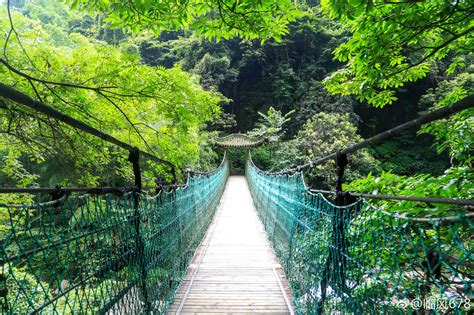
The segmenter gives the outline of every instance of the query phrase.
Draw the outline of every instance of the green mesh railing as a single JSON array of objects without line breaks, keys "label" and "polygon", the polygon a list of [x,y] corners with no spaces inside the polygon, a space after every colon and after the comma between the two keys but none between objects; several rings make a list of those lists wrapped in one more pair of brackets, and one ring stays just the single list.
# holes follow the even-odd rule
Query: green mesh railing
[{"label": "green mesh railing", "polygon": [[71,195],[53,202],[22,206],[0,205],[1,274],[0,283],[0,313],[19,314],[35,313],[50,314],[98,314],[111,313],[116,314],[163,313],[171,302],[197,247],[204,235],[216,209],[228,175],[228,164],[226,160],[215,172],[190,176],[186,186],[168,193],[162,192],[154,197],[141,194],[128,193],[121,195]]},{"label": "green mesh railing", "polygon": [[293,175],[270,175],[258,170],[249,159],[246,171],[249,185],[257,210],[284,270],[293,294],[293,304],[298,314],[394,314],[429,311],[436,313],[463,313],[471,311],[474,272],[473,255],[473,221],[466,216],[453,217],[442,219],[410,219],[380,211],[363,200],[344,207],[336,206],[319,194],[312,194],[306,188],[300,172]]}]

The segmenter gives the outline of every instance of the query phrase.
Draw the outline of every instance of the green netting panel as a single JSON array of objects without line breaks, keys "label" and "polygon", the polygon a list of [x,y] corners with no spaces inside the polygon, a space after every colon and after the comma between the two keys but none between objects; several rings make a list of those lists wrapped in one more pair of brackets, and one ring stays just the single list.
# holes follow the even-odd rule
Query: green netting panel
[{"label": "green netting panel", "polygon": [[249,185],[257,210],[284,270],[293,294],[293,304],[298,314],[334,314],[407,313],[414,311],[432,311],[436,313],[463,313],[471,310],[474,272],[473,255],[473,220],[462,215],[443,219],[408,219],[394,214],[384,213],[363,200],[344,207],[336,206],[321,195],[308,192],[300,173],[290,176],[270,176],[258,170],[249,159],[246,170]]},{"label": "green netting panel", "polygon": [[0,313],[19,314],[35,313],[52,314],[97,314],[112,313],[116,314],[163,313],[170,303],[183,276],[213,216],[223,190],[228,173],[228,166],[226,162],[210,174],[190,176],[186,187],[177,189],[170,193],[163,192],[154,197],[139,194],[137,209],[135,194],[93,196],[89,195],[65,197],[55,202],[22,206],[0,205],[1,274],[0,283]]}]

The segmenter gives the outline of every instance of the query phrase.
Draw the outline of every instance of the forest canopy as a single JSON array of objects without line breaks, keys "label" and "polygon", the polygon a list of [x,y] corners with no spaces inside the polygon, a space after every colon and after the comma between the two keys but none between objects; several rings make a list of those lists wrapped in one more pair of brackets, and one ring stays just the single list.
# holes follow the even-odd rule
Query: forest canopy
[{"label": "forest canopy", "polygon": [[[219,115],[219,102],[225,98],[216,91],[204,91],[199,84],[197,77],[185,72],[178,66],[168,69],[159,66],[151,67],[141,63],[140,58],[130,43],[124,42],[119,45],[112,45],[82,34],[71,28],[73,20],[87,19],[85,15],[69,12],[65,6],[49,1],[42,1],[38,3],[27,3],[21,12],[13,8],[9,14],[6,7],[1,8],[0,28],[8,30],[11,24],[7,16],[11,13],[14,28],[8,33],[2,33],[2,45],[5,49],[0,74],[1,81],[33,96],[51,106],[123,141],[155,154],[176,164],[184,164],[198,157],[202,137],[199,132],[205,122]],[[114,159],[124,160],[125,156],[120,158],[114,155],[121,154],[98,140],[77,131],[8,101],[2,100],[2,146],[8,153],[5,158],[14,159],[25,153],[31,162],[41,165],[41,169],[49,174],[49,168],[56,173],[47,181],[40,184],[85,185],[113,184],[114,173],[108,174],[101,164],[115,165]],[[123,161],[116,166],[117,178],[121,177]],[[3,167],[3,172],[14,172]],[[92,28],[86,31],[95,32]]]},{"label": "forest canopy", "polygon": [[[213,144],[216,132],[247,131],[255,137],[268,137],[268,144],[260,150],[263,165],[273,170],[304,162],[392,126],[428,109],[450,104],[472,92],[472,53],[467,49],[472,39],[472,26],[465,22],[472,13],[472,6],[468,1],[444,2],[327,1],[302,3],[295,1],[209,1],[163,2],[142,1],[66,1],[66,5],[54,1],[38,0],[21,2],[8,2],[1,12],[3,53],[1,71],[2,81],[65,113],[174,164],[181,170],[194,167],[207,170],[217,163],[217,154]],[[26,185],[117,184],[129,181],[131,174],[122,152],[95,139],[3,99],[2,129],[7,140],[3,142],[5,182],[11,184],[22,174],[31,180]],[[471,132],[470,113],[465,113],[446,125],[442,122],[424,128],[422,133],[436,136],[436,150],[431,150],[429,137],[399,138],[363,153],[368,159],[364,167],[355,166],[355,179],[371,172],[390,171],[403,175],[424,172],[440,175],[450,164],[447,158],[439,159],[438,154],[449,154],[451,165],[470,163],[470,137],[457,137]],[[339,127],[350,130],[347,142],[331,142],[330,150],[322,149],[329,138],[315,131],[323,123],[330,133]],[[152,183],[163,176],[170,178],[166,167],[149,163],[145,172],[147,182]],[[318,175],[307,174],[310,183],[331,187],[334,179],[329,165],[324,180]],[[399,109],[377,112],[366,105],[381,107],[390,104]],[[393,159],[393,152],[404,152],[403,158]],[[258,117],[267,117],[267,122],[258,123]],[[409,147],[399,147],[403,138]],[[111,174],[101,164],[114,168]],[[70,169],[78,171],[73,177]]]},{"label": "forest canopy", "polygon": [[136,32],[145,29],[150,30],[158,34],[164,30],[173,31],[191,29],[211,39],[229,39],[236,36],[240,36],[247,39],[262,38],[260,39],[273,38],[280,39],[282,35],[287,34],[287,25],[303,14],[298,8],[298,1],[286,0],[263,0],[259,1],[249,0],[234,1],[220,0],[202,1],[198,0],[184,1],[173,1],[167,0],[158,2],[149,0],[143,1],[132,0],[128,1],[112,1],[68,0],[72,8],[102,12],[107,16],[106,21],[111,23],[111,27],[121,27]]},{"label": "forest canopy", "polygon": [[[396,313],[400,297],[465,297],[472,293],[472,209],[464,205],[474,199],[474,111],[473,107],[400,134],[386,133],[391,138],[344,156],[341,150],[428,113],[471,99],[474,91],[473,37],[474,33],[474,2],[467,0],[410,1],[406,0],[185,0],[0,0],[0,188],[11,193],[0,193],[0,231],[2,272],[0,276],[0,310],[14,305],[19,313],[46,312],[83,313],[85,304],[94,312],[108,313],[118,300],[127,300],[131,308],[166,310],[217,208],[229,174],[245,174],[256,209],[262,216],[278,256],[289,252],[284,268],[293,268],[292,288],[301,293],[295,301],[317,313],[325,303],[339,313],[360,313],[359,309],[385,310],[380,313]],[[119,147],[38,111],[39,105],[51,108],[118,140]],[[245,139],[251,148],[224,149],[217,144],[223,139]],[[14,100],[13,93],[31,101],[32,107]],[[137,151],[155,157],[154,161],[138,158]],[[359,193],[388,196],[363,199]],[[41,188],[50,193],[33,194],[31,188]],[[431,198],[449,198],[447,204]],[[319,158],[328,163],[314,165]],[[175,179],[170,164],[178,173]]]},{"label": "forest canopy", "polygon": [[[472,12],[472,7],[467,1],[445,2],[330,1],[299,3],[295,1],[189,1],[181,2],[163,1],[156,5],[153,1],[67,1],[65,5],[51,1],[10,2],[2,9],[3,51],[1,74],[4,82],[67,114],[77,118],[143,150],[147,150],[183,169],[195,166],[206,170],[216,163],[216,152],[212,145],[216,132],[236,130],[249,131],[256,126],[250,135],[273,137],[279,141],[269,141],[267,158],[262,163],[273,170],[290,166],[283,161],[307,161],[327,151],[307,148],[308,135],[319,125],[331,126],[342,117],[351,131],[348,144],[380,130],[387,120],[386,116],[371,117],[372,112],[365,104],[378,107],[394,102],[396,117],[413,117],[414,113],[452,103],[470,93],[472,80],[469,45],[472,39],[471,26],[463,22]],[[7,141],[3,145],[9,165],[18,165],[17,173],[21,173],[20,160],[34,167],[24,174],[40,172],[41,184],[103,184],[123,181],[131,175],[122,156],[113,176],[98,165],[109,164],[121,154],[101,142],[4,100],[2,125]],[[381,162],[368,163],[359,176],[384,169],[406,175],[421,171],[440,175],[447,167],[448,161],[436,157],[449,151],[452,165],[470,160],[470,141],[453,141],[460,132],[469,133],[470,123],[449,124],[448,132],[441,133],[441,122],[422,131],[437,138],[437,152],[429,149],[429,139],[421,137],[421,143],[408,140],[416,150],[402,149],[407,156],[395,163],[389,159],[399,149],[395,141],[370,152]],[[145,173],[150,184],[167,173],[166,167],[155,165]],[[258,125],[258,118],[269,109],[267,118],[288,117],[277,126]],[[423,82],[417,94],[404,93],[403,86],[414,81]],[[57,170],[58,156],[62,165],[54,176],[48,170]],[[437,93],[436,106],[427,99]],[[69,168],[81,170],[69,178]],[[309,174],[309,182],[319,182]],[[428,23],[428,15],[437,17]],[[422,79],[430,74],[431,82]],[[331,185],[329,180],[319,184]]]},{"label": "forest canopy", "polygon": [[345,95],[354,94],[360,100],[376,106],[383,106],[396,100],[396,89],[408,82],[416,81],[426,76],[437,61],[448,60],[446,74],[453,74],[457,67],[465,65],[469,60],[464,53],[470,51],[474,44],[473,35],[474,28],[473,23],[474,5],[469,0],[449,1],[442,0],[428,1],[386,1],[382,0],[368,1],[355,1],[321,0],[322,10],[332,18],[342,22],[342,26],[351,32],[351,38],[339,46],[334,52],[337,60],[348,63],[344,68],[335,72],[325,81],[329,91]]}]

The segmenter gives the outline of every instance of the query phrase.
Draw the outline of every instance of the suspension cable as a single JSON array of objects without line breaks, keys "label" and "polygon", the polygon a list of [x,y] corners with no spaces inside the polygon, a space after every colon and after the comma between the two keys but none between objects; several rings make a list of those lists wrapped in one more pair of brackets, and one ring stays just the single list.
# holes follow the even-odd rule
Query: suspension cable
[{"label": "suspension cable", "polygon": [[[440,203],[457,205],[466,206],[474,206],[474,199],[465,199],[445,198],[425,197],[403,196],[392,196],[388,195],[368,194],[362,193],[344,192],[348,195],[357,198],[365,198],[372,199],[389,200],[412,201],[418,202],[433,203]],[[313,189],[307,189],[312,193],[320,193],[324,195],[337,195],[337,191],[333,191]]]},{"label": "suspension cable", "polygon": [[[369,194],[353,192],[342,192],[346,196],[346,197],[361,198],[372,199],[389,200],[412,201],[416,202],[435,203],[440,203],[457,205],[464,206],[474,206],[474,200],[472,199],[443,198],[429,197],[403,196],[395,196],[385,195]],[[272,173],[266,172],[257,167],[253,161],[250,150],[248,158],[249,159],[250,167],[254,168],[256,172],[269,176],[279,176],[290,175],[290,173],[281,172],[280,174],[276,173]],[[335,191],[315,189],[305,186],[306,190],[312,193],[319,193],[325,195],[332,195],[336,196],[341,193],[341,191]],[[299,174],[302,176],[302,173]]]},{"label": "suspension cable", "polygon": [[[340,150],[340,154],[348,154],[353,153],[363,148],[366,148],[372,146],[414,127],[418,127],[425,124],[441,119],[445,118],[451,115],[470,108],[474,108],[474,95],[469,95],[463,99],[449,106],[444,107],[421,116],[418,118],[407,122],[353,145]],[[336,158],[337,152],[331,154],[321,158],[316,159],[304,164],[288,169],[276,172],[263,172],[268,175],[283,175],[298,172],[319,165]]]},{"label": "suspension cable", "polygon": [[[74,128],[78,129],[95,136],[105,141],[116,145],[128,151],[132,151],[136,149],[131,145],[119,140],[116,138],[82,122],[40,102],[31,98],[31,97],[0,82],[0,96],[28,107],[45,115],[60,121]],[[176,182],[176,172],[174,164],[166,160],[160,158],[145,151],[139,150],[140,155],[141,155],[152,161],[169,166],[173,176],[174,182]]]}]

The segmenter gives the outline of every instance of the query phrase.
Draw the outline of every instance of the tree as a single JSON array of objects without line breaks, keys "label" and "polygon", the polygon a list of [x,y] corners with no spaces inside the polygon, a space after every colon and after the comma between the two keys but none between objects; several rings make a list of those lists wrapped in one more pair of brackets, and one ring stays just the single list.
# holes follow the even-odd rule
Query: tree
[{"label": "tree", "polygon": [[301,99],[295,105],[296,113],[291,125],[292,129],[296,131],[301,129],[308,117],[312,117],[319,112],[349,114],[350,116],[351,122],[356,123],[359,121],[359,117],[354,112],[355,103],[351,97],[330,94],[324,87],[320,81],[311,81],[308,89]]},{"label": "tree", "polygon": [[290,121],[290,117],[295,111],[295,109],[283,115],[280,111],[276,110],[270,106],[267,113],[258,112],[260,119],[255,128],[251,131],[249,133],[250,136],[260,138],[264,138],[270,143],[279,141],[283,135],[284,131],[284,125]]},{"label": "tree", "polygon": [[[474,145],[474,111],[472,108],[463,111],[449,118],[437,121],[421,128],[420,133],[430,134],[435,137],[434,146],[439,153],[448,152],[452,166],[461,165],[465,165],[472,166],[472,152]],[[466,72],[462,72],[450,80],[446,80],[440,83],[436,89],[430,89],[420,100],[421,106],[429,110],[433,110],[455,103],[468,95],[474,91],[474,67],[471,66]]]},{"label": "tree", "polygon": [[143,61],[148,64],[155,66],[159,65],[169,68],[177,64],[181,65],[185,70],[199,75],[201,85],[207,89],[211,89],[212,87],[221,88],[224,84],[229,85],[235,84],[238,75],[238,71],[232,61],[234,52],[228,47],[228,43],[221,42],[217,43],[208,41],[194,33],[187,33],[182,36],[178,36],[179,32],[174,32],[176,37],[172,36],[171,39],[154,36],[148,33],[138,36],[135,40],[140,47],[140,54]]},{"label": "tree", "polygon": [[395,91],[407,82],[415,81],[426,76],[435,61],[453,57],[449,70],[453,71],[465,58],[458,53],[469,51],[474,44],[472,17],[474,13],[474,4],[467,0],[448,1],[444,0],[425,1],[347,0],[322,0],[322,9],[329,17],[339,20],[346,28],[352,32],[352,36],[335,50],[335,57],[338,61],[347,62],[346,66],[330,75],[325,81],[326,86],[330,92],[345,95],[354,94],[360,101],[365,101],[374,106],[383,106],[396,100]]},{"label": "tree", "polygon": [[[361,141],[363,139],[356,133],[356,127],[350,122],[350,118],[348,114],[339,114],[320,112],[309,119],[294,139],[281,144],[274,154],[273,161],[273,170],[280,170],[300,165],[312,160],[326,156],[336,151]],[[349,163],[345,177],[345,181],[351,181],[362,177],[371,172],[379,172],[378,162],[369,154],[367,150],[361,150],[349,157]],[[305,176],[311,186],[318,188],[323,188],[334,187],[337,175],[334,160],[329,162],[315,167],[305,173]]]},{"label": "tree", "polygon": [[[138,55],[129,49],[128,41],[116,47],[75,33],[68,33],[64,27],[69,23],[59,21],[43,26],[38,20],[25,17],[19,10],[9,7],[0,10],[0,27],[11,32],[0,34],[0,44],[4,48],[4,56],[0,58],[0,81],[17,89],[55,108],[121,140],[163,158],[182,168],[198,157],[201,132],[204,125],[219,113],[219,103],[223,98],[216,91],[204,91],[197,76],[185,72],[178,66],[169,69],[147,66],[141,63]],[[0,151],[7,152],[5,147],[11,147],[25,155],[17,158],[22,162],[30,161],[30,168],[43,175],[39,183],[43,185],[88,185],[107,184],[124,185],[131,175],[126,158],[126,154],[100,141],[5,99],[0,99],[0,132],[3,136]],[[47,6],[33,8],[31,4],[26,11],[42,17],[41,11],[50,11]],[[157,172],[168,172],[164,166],[153,166]],[[21,35],[15,35],[15,30],[21,30]],[[58,36],[67,40],[57,41]],[[49,6],[62,6],[58,3]]]},{"label": "tree", "polygon": [[150,0],[141,1],[137,0],[126,1],[120,0],[93,0],[67,0],[71,7],[102,12],[113,27],[120,27],[129,29],[135,32],[145,29],[151,30],[158,34],[164,30],[192,29],[210,39],[227,39],[238,36],[248,39],[263,38],[273,38],[280,39],[282,35],[287,34],[287,25],[301,15],[294,1],[288,0],[263,0],[259,1],[247,0],[236,1],[222,0],[200,1],[196,0],[186,1],[173,1],[167,0],[158,2]]},{"label": "tree", "polygon": [[[430,174],[412,174],[408,176],[402,176],[388,172],[384,172],[378,176],[370,174],[365,178],[357,180],[347,185],[345,189],[353,191],[393,195],[408,196],[452,198],[472,199],[474,195],[474,173],[472,169],[472,152],[474,136],[474,123],[473,108],[462,111],[445,119],[435,121],[423,126],[418,133],[429,134],[435,137],[434,146],[438,152],[447,152],[451,159],[451,166],[438,176],[434,176]],[[463,98],[473,89],[474,82],[473,67],[469,67],[466,72],[460,72],[452,79],[441,82],[436,89],[431,89],[420,99],[420,107],[426,110],[430,110],[449,105]],[[455,215],[466,212],[465,207],[439,203],[430,203],[387,201],[372,201],[373,204],[389,212],[405,214],[409,216],[444,216]]]}]

